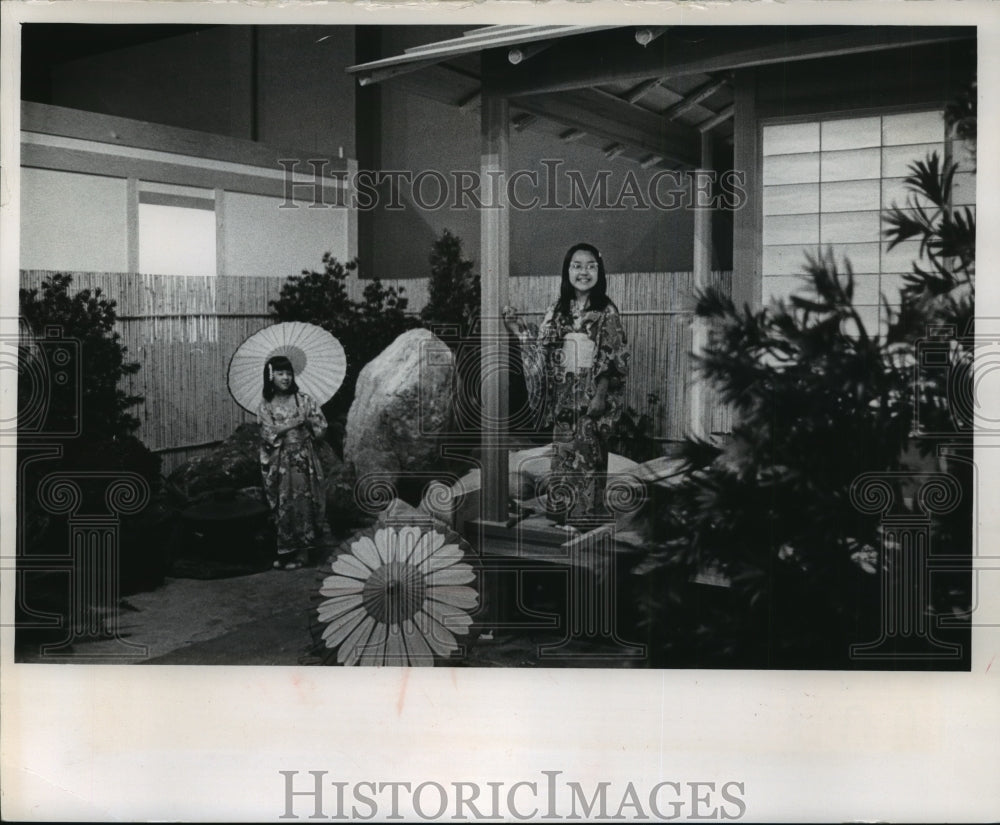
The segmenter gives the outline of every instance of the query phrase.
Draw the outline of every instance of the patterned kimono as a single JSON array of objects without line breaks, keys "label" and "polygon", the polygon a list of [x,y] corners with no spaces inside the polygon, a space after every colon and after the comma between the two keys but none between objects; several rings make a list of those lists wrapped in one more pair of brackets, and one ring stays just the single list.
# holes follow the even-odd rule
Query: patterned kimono
[{"label": "patterned kimono", "polygon": [[[310,396],[298,392],[294,397],[277,395],[270,401],[262,400],[257,411],[261,427],[260,463],[266,496],[274,514],[277,533],[277,548],[280,555],[306,550],[326,541],[329,531],[325,516],[325,495],[323,487],[323,472],[313,440],[323,436],[328,424],[320,408]],[[276,427],[286,424],[297,416],[305,420],[302,424],[281,434],[276,433]]]},{"label": "patterned kimono", "polygon": [[[558,313],[555,303],[547,310],[534,342],[522,340],[522,355],[530,402],[536,409],[542,406],[542,426],[554,426],[553,451],[548,498],[548,510],[557,520],[587,524],[607,512],[604,503],[608,456],[607,442],[624,409],[624,387],[630,356],[620,314],[611,303],[602,311],[575,309],[568,319]],[[564,343],[569,333],[583,333],[593,345],[593,358],[591,367],[574,366],[565,356]],[[607,409],[596,420],[585,413],[595,393],[597,379],[608,378]]]}]

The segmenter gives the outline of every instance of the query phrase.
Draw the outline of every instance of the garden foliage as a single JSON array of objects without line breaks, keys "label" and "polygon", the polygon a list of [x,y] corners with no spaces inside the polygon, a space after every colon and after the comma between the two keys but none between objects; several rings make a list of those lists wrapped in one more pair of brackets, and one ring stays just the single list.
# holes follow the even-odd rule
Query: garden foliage
[{"label": "garden foliage", "polygon": [[[20,318],[31,329],[31,339],[23,341],[19,378],[19,399],[25,412],[43,386],[34,384],[39,373],[31,369],[37,360],[40,364],[56,346],[46,332],[58,330],[57,338],[76,344],[65,349],[71,360],[61,366],[60,372],[71,377],[65,382],[44,385],[47,404],[42,431],[69,432],[79,427],[84,439],[122,438],[133,433],[141,422],[129,411],[143,400],[141,396],[127,394],[120,387],[121,378],[139,371],[139,363],[126,361],[127,352],[114,328],[116,320],[116,301],[106,299],[99,288],[70,294],[72,275],[57,273],[46,278],[39,289],[20,289]],[[79,402],[76,394],[77,386],[82,390]]]},{"label": "garden foliage", "polygon": [[323,408],[333,425],[345,420],[353,398],[356,382],[362,368],[401,334],[420,324],[405,313],[408,302],[403,290],[385,286],[376,278],[366,283],[361,302],[352,300],[347,292],[346,279],[358,269],[356,259],[343,264],[329,253],[324,253],[322,272],[304,270],[300,276],[290,276],[282,287],[279,299],[269,302],[273,313],[279,321],[299,321],[314,324],[325,329],[337,338],[344,348],[347,360],[346,375],[342,386],[337,393]]},{"label": "garden foliage", "polygon": [[429,258],[431,268],[429,286],[429,301],[421,311],[421,318],[429,328],[439,325],[454,325],[460,335],[470,335],[480,312],[480,276],[473,274],[474,262],[463,257],[461,239],[446,229],[434,243]]},{"label": "garden foliage", "polygon": [[[139,370],[140,364],[127,360],[127,350],[116,331],[116,301],[105,298],[100,289],[71,292],[72,275],[57,273],[46,278],[38,289],[21,289],[19,298],[22,329],[18,362],[18,560],[36,556],[66,556],[69,537],[66,516],[48,513],[39,502],[40,485],[52,473],[70,479],[81,493],[77,513],[105,513],[108,473],[134,472],[143,478],[154,496],[160,485],[160,459],[133,435],[141,422],[132,411],[144,398],[122,390],[121,381]],[[119,535],[120,592],[125,593],[162,582],[164,564],[151,506],[141,513],[122,519]],[[19,581],[18,607],[66,614],[70,585],[67,578],[40,570],[25,570]],[[24,617],[19,616],[19,628],[24,629]]]},{"label": "garden foliage", "polygon": [[[127,360],[127,350],[114,328],[117,320],[116,301],[105,298],[100,289],[85,289],[71,295],[72,275],[57,273],[46,278],[39,289],[20,289],[20,317],[30,334],[21,341],[18,372],[19,434],[22,448],[36,438],[60,447],[59,469],[94,470],[130,470],[140,473],[155,490],[159,482],[159,460],[133,435],[141,421],[131,412],[144,398],[126,392],[121,386],[122,379],[139,371],[140,364]],[[46,472],[55,468],[55,463],[45,463]]]},{"label": "garden foliage", "polygon": [[[733,432],[723,441],[687,440],[682,450],[689,468],[659,513],[659,546],[646,561],[642,604],[647,632],[658,664],[772,667],[856,667],[849,654],[851,644],[873,641],[879,636],[882,601],[879,582],[885,539],[878,514],[864,513],[851,501],[851,486],[862,473],[887,470],[902,514],[922,515],[910,498],[914,473],[947,471],[964,491],[959,507],[931,524],[932,552],[968,559],[971,549],[972,474],[968,462],[942,459],[941,444],[954,456],[965,447],[971,459],[971,427],[958,402],[970,397],[974,295],[975,216],[972,210],[949,204],[954,167],[933,154],[909,167],[907,202],[884,213],[885,236],[891,245],[918,239],[925,265],[914,265],[897,300],[882,299],[888,322],[882,329],[868,329],[854,303],[854,277],[849,262],[838,263],[829,250],[807,259],[802,292],[755,312],[711,288],[698,296],[697,313],[711,325],[710,342],[700,358],[700,370],[734,412]],[[959,618],[970,609],[969,574],[933,575],[930,612]],[[961,138],[975,137],[974,95],[946,114]],[[723,574],[732,585],[727,589],[691,583],[707,570]],[[928,346],[946,354],[926,370],[921,354]]]}]

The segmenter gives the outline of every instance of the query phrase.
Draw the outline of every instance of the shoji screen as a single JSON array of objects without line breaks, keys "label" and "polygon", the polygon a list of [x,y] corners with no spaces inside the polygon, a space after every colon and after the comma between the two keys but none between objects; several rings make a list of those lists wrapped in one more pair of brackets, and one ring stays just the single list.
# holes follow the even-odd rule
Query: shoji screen
[{"label": "shoji screen", "polygon": [[[845,257],[851,262],[856,278],[855,297],[869,330],[878,330],[880,292],[895,304],[903,274],[909,272],[918,255],[918,242],[904,243],[889,252],[882,238],[882,211],[896,202],[904,207],[908,196],[903,184],[909,164],[935,151],[943,158],[947,149],[941,110],[772,124],[763,126],[763,298],[765,305],[773,298],[783,298],[803,288],[802,273],[806,255],[831,246],[839,264]],[[955,185],[955,202],[973,203],[974,183],[970,158],[958,158],[963,165]]]}]

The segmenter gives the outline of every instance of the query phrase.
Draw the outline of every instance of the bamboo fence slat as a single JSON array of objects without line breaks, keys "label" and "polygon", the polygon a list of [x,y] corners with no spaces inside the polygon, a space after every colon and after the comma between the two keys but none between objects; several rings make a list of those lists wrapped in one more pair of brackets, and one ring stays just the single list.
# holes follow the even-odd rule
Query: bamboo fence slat
[{"label": "bamboo fence slat", "polygon": [[[176,276],[81,272],[73,274],[72,290],[100,288],[104,296],[117,302],[118,328],[129,359],[141,363],[141,370],[123,380],[125,391],[144,396],[145,402],[133,410],[142,422],[137,434],[152,450],[165,451],[166,464],[174,465],[199,446],[224,439],[240,424],[254,418],[233,402],[225,386],[229,360],[244,338],[273,322],[267,302],[277,298],[285,278]],[[654,436],[675,441],[689,431],[687,400],[692,379],[691,320],[693,316],[692,273],[637,272],[609,274],[609,293],[623,314],[623,323],[632,348],[631,375],[627,385],[627,403],[640,413],[648,412],[654,417]],[[510,301],[529,319],[536,321],[558,295],[558,275],[510,278]],[[418,313],[429,298],[428,280],[385,280],[382,285],[405,289],[409,313]],[[709,391],[710,428],[716,432],[729,431],[729,411],[716,402]],[[23,271],[20,286],[37,289],[49,272]],[[361,300],[365,282],[352,277],[347,280],[348,295],[355,300]],[[712,281],[728,291],[732,274],[718,271]],[[658,397],[655,404],[646,402],[651,393]]]}]

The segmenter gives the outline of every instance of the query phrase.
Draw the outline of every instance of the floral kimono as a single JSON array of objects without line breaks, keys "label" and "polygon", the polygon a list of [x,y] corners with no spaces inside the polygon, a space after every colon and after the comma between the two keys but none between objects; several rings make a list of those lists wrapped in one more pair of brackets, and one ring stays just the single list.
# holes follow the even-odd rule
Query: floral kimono
[{"label": "floral kimono", "polygon": [[[607,443],[624,410],[624,385],[630,356],[620,314],[610,303],[603,311],[574,309],[571,319],[560,315],[555,304],[547,310],[534,343],[522,339],[522,357],[531,406],[542,409],[541,418],[543,426],[554,426],[553,451],[547,507],[557,519],[572,522],[592,521],[607,512],[604,503],[608,456]],[[597,379],[608,378],[607,409],[596,419],[586,415],[586,409],[595,394]]]},{"label": "floral kimono", "polygon": [[[298,393],[293,396],[276,395],[271,401],[262,400],[256,413],[261,424],[260,462],[266,496],[274,514],[277,533],[277,547],[279,556],[306,550],[326,541],[329,529],[325,519],[325,493],[323,487],[323,472],[313,440],[322,436],[327,428],[326,419],[316,402],[306,394]],[[304,423],[279,435],[275,430],[298,416]]]}]

